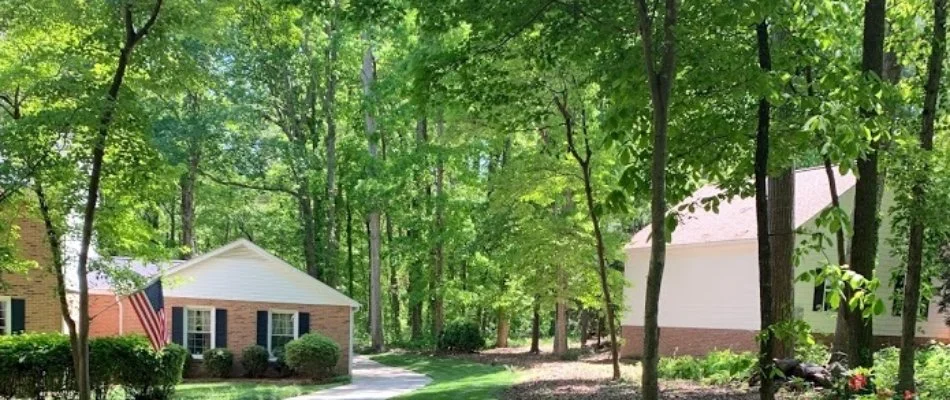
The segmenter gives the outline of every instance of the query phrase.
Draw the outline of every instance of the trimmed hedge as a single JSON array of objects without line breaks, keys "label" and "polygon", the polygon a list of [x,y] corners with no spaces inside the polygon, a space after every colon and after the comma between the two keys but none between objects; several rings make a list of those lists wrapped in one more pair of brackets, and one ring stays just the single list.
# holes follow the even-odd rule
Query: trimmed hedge
[{"label": "trimmed hedge", "polygon": [[264,347],[257,345],[253,345],[245,348],[242,353],[241,362],[243,368],[247,376],[253,378],[260,378],[265,374],[269,365],[269,356],[268,352]]},{"label": "trimmed hedge", "polygon": [[340,357],[340,348],[334,341],[322,335],[314,333],[308,333],[286,344],[285,351],[286,363],[295,371],[300,374],[314,379],[332,376],[333,369],[336,365]]},{"label": "trimmed hedge", "polygon": [[229,350],[225,348],[217,348],[204,351],[202,355],[202,368],[207,372],[209,376],[219,378],[228,378],[231,374],[234,360],[233,353]]},{"label": "trimmed hedge", "polygon": [[[110,390],[115,387],[122,387],[127,398],[135,400],[158,400],[167,399],[181,379],[188,352],[180,346],[170,345],[161,352],[153,352],[146,338],[139,336],[123,336],[90,339],[90,385],[97,399],[108,399]],[[42,394],[54,398],[76,398],[72,356],[68,337],[60,334],[27,334],[0,337],[0,399],[23,398],[44,398]]]},{"label": "trimmed hedge", "polygon": [[474,322],[462,320],[455,320],[446,325],[439,341],[439,349],[443,351],[463,353],[472,353],[480,350],[485,347],[485,341],[480,332],[478,325]]}]

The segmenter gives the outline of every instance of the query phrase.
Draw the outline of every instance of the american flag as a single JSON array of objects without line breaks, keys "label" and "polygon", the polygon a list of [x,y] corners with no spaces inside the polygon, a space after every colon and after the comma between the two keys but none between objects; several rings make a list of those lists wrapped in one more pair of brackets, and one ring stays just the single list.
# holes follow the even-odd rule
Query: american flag
[{"label": "american flag", "polygon": [[161,280],[157,280],[146,288],[131,295],[130,300],[135,311],[152,345],[155,350],[161,350],[168,342],[168,336],[166,326],[166,320],[164,308],[163,290]]}]

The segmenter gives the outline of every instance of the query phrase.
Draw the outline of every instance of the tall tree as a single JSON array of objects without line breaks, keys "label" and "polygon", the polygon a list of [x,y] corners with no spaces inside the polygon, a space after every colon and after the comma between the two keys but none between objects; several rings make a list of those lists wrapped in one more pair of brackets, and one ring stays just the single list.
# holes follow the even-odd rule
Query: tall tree
[{"label": "tall tree", "polygon": [[[658,322],[660,293],[665,262],[667,233],[666,224],[667,203],[666,198],[666,171],[669,154],[667,146],[668,142],[669,113],[673,82],[676,76],[676,27],[679,2],[675,0],[666,0],[664,10],[650,9],[646,0],[637,0],[636,5],[639,31],[651,101],[653,142],[652,163],[650,171],[651,193],[651,249],[646,292],[644,332],[642,392],[645,400],[659,400],[658,366],[659,362],[659,331]],[[661,12],[663,16],[662,31],[663,37],[659,47],[654,39],[654,16]]]},{"label": "tall tree", "polygon": [[[593,227],[592,235],[594,236],[598,263],[598,270],[605,311],[610,339],[612,367],[614,380],[620,379],[619,355],[618,350],[613,309],[608,281],[607,269],[606,252],[603,235],[601,231],[599,209],[596,203],[592,174],[592,164],[593,152],[591,147],[587,124],[587,113],[585,108],[581,109],[580,123],[583,148],[578,145],[575,136],[575,118],[569,107],[566,91],[561,97],[554,95],[554,101],[563,118],[569,151],[581,170],[588,215]],[[582,337],[587,333],[581,332]]]},{"label": "tall tree", "polygon": [[[872,139],[865,154],[857,160],[858,177],[855,186],[853,233],[851,245],[851,269],[869,280],[873,275],[878,253],[879,209],[880,176],[878,162],[882,139]],[[864,14],[861,67],[867,85],[879,85],[883,79],[886,0],[866,0]],[[872,319],[864,316],[863,309],[858,308],[842,307],[848,328],[847,352],[851,366],[871,367],[873,363],[872,352],[873,344]],[[865,110],[868,125],[872,125],[873,111]],[[845,287],[845,298],[852,298],[850,287]]]},{"label": "tall tree", "polygon": [[[770,237],[770,222],[769,203],[773,195],[767,190],[768,178],[770,113],[772,107],[764,94],[759,100],[758,111],[758,126],[756,132],[754,166],[755,172],[754,184],[755,188],[757,233],[760,312],[760,347],[758,364],[761,382],[760,389],[760,400],[774,399],[774,392],[772,374],[775,353],[773,325],[774,313],[773,303],[772,252]],[[756,32],[759,68],[767,73],[771,71],[771,56],[769,42],[768,22],[764,20],[756,26]]]},{"label": "tall tree", "polygon": [[924,248],[928,177],[931,162],[927,161],[933,150],[934,135],[937,105],[946,53],[946,24],[947,0],[933,0],[933,35],[930,40],[931,51],[927,62],[927,76],[921,126],[919,134],[919,144],[923,159],[923,163],[917,172],[917,179],[912,188],[913,209],[910,215],[909,240],[907,258],[907,268],[903,281],[902,326],[898,374],[898,392],[902,393],[906,391],[915,392],[915,336],[920,299],[923,252]]},{"label": "tall tree", "polygon": [[[382,307],[380,237],[380,212],[377,205],[371,205],[367,218],[369,240],[370,274],[370,308],[369,313],[371,344],[373,350],[379,352],[384,350],[383,318]],[[363,86],[365,129],[369,155],[374,161],[378,156],[378,139],[374,93],[374,87],[376,79],[376,61],[373,51],[372,39],[368,31],[363,31],[362,38],[366,46],[363,58],[361,72],[361,78]]]}]

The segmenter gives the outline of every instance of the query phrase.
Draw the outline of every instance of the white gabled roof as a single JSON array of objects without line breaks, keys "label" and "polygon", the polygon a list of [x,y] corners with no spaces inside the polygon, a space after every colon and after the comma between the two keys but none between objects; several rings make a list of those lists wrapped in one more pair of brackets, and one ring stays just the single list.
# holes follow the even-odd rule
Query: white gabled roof
[{"label": "white gabled roof", "polygon": [[270,253],[248,240],[240,239],[180,264],[166,271],[163,275],[165,296],[178,297],[260,302],[347,306],[358,308],[359,303]]}]

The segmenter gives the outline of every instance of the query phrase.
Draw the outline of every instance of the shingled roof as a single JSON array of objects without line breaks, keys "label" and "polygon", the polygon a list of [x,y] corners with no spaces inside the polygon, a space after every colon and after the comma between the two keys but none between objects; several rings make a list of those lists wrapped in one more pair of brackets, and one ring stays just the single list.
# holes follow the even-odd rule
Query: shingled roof
[{"label": "shingled roof", "polygon": [[[713,185],[708,185],[698,190],[680,205],[696,203],[695,211],[691,213],[687,211],[681,212],[677,226],[672,235],[671,246],[733,241],[753,240],[757,238],[756,229],[755,202],[754,197],[736,197],[719,205],[719,212],[707,211],[698,205],[700,200],[721,194],[723,190]],[[831,204],[831,199],[826,172],[822,167],[798,170],[795,174],[796,195],[795,208],[795,224],[797,228],[810,220]],[[625,248],[647,248],[650,243],[650,227],[648,226],[634,235]],[[836,170],[835,175],[837,193],[841,195],[851,189],[855,183],[855,178],[852,174],[840,175]],[[679,210],[679,206],[672,209]]]}]

